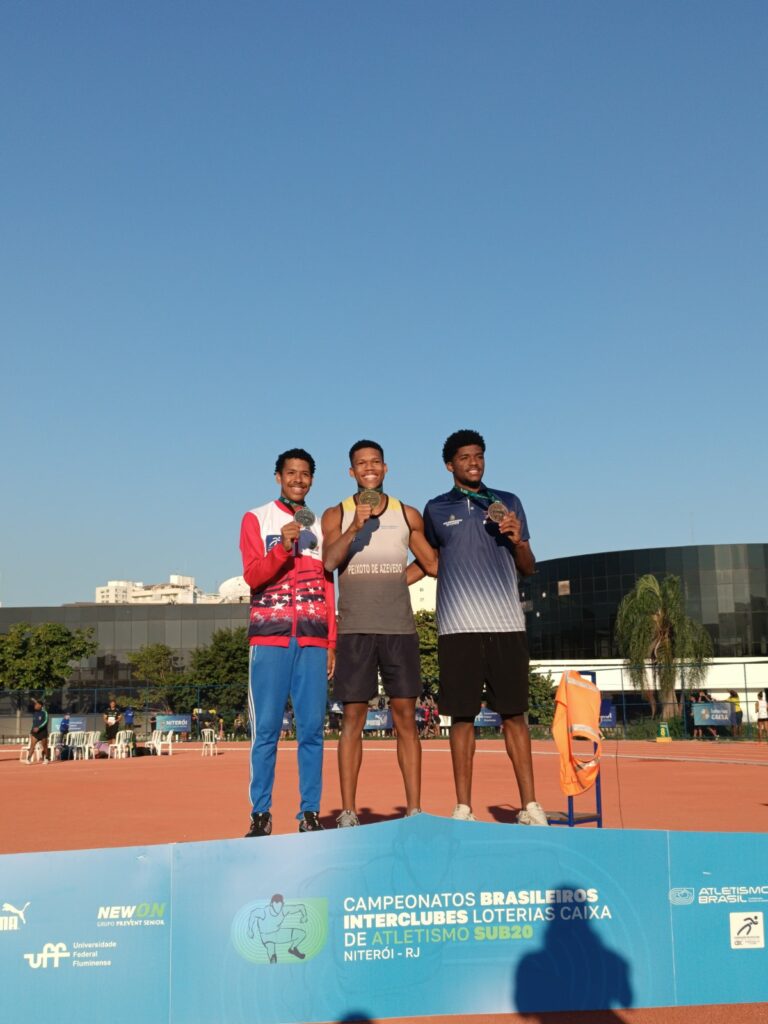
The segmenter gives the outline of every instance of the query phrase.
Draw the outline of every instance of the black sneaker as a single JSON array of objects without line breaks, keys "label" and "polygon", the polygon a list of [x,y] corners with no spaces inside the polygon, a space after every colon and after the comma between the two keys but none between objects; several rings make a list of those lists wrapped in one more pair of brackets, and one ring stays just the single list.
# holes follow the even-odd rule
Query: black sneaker
[{"label": "black sneaker", "polygon": [[313,811],[308,811],[303,813],[303,818],[299,826],[299,832],[308,832],[324,830],[324,826],[320,822],[318,813]]},{"label": "black sneaker", "polygon": [[254,813],[251,816],[251,823],[249,831],[245,835],[246,838],[271,835],[272,830],[272,815],[268,812]]},{"label": "black sneaker", "polygon": [[305,954],[298,950],[299,949],[295,946],[288,948],[288,953],[292,955],[301,960],[305,959]]}]

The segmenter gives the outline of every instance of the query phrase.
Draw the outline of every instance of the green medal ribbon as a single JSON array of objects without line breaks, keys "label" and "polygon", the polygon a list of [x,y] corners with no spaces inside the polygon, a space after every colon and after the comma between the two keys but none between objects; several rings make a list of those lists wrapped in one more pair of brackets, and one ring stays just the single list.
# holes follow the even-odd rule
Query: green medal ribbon
[{"label": "green medal ribbon", "polygon": [[281,494],[277,500],[288,506],[292,510],[290,511],[295,511],[296,509],[305,507],[305,502],[296,502],[286,497]]},{"label": "green medal ribbon", "polygon": [[478,491],[471,491],[454,483],[454,490],[466,497],[475,501],[481,508],[486,509],[494,502],[499,502],[503,504],[500,498],[487,488],[483,487]]}]

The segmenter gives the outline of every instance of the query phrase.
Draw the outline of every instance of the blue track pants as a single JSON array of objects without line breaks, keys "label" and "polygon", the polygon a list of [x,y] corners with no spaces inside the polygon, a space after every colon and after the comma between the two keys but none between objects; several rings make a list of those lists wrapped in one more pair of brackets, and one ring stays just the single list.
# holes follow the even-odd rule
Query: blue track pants
[{"label": "blue track pants", "polygon": [[249,701],[252,732],[250,795],[253,814],[269,811],[271,807],[277,748],[288,696],[292,702],[298,745],[299,784],[301,801],[299,817],[306,811],[319,811],[322,782],[323,734],[327,700],[327,650],[319,647],[300,647],[295,639],[291,639],[289,648],[258,645],[250,646]]}]

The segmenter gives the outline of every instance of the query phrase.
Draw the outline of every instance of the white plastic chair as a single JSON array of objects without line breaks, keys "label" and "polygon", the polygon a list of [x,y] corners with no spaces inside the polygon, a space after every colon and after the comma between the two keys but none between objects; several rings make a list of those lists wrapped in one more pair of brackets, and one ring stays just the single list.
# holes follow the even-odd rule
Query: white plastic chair
[{"label": "white plastic chair", "polygon": [[100,737],[100,731],[89,731],[84,733],[83,734],[83,741],[81,747],[83,759],[91,759],[95,758],[95,746]]},{"label": "white plastic chair", "polygon": [[67,746],[72,752],[72,757],[75,761],[78,758],[85,759],[85,741],[86,733],[82,731],[75,731],[68,734],[64,739]]},{"label": "white plastic chair", "polygon": [[67,736],[56,732],[49,735],[48,754],[48,759],[52,762],[58,759],[60,759],[62,747],[66,745]]},{"label": "white plastic chair", "polygon": [[169,755],[172,755],[172,747],[174,736],[173,730],[165,734],[160,730],[154,730],[149,741],[147,741],[147,745],[153,754],[160,756],[162,753],[164,743],[167,745]]},{"label": "white plastic chair", "polygon": [[202,742],[203,740],[202,751],[202,756],[208,755],[213,756],[217,756],[217,740],[215,731],[211,728],[203,728],[201,732]]},{"label": "white plastic chair", "polygon": [[131,752],[131,734],[126,731],[118,731],[114,742],[109,745],[109,757],[122,758],[126,758],[130,756]]},{"label": "white plastic chair", "polygon": [[158,755],[161,753],[161,746],[162,732],[159,730],[154,730],[145,745],[149,749],[151,754]]},{"label": "white plastic chair", "polygon": [[[43,760],[42,749],[42,741],[38,740],[35,744],[35,746],[30,760],[39,762]],[[21,744],[20,755],[19,761],[24,762],[28,760],[29,743],[28,739],[19,740]]]}]

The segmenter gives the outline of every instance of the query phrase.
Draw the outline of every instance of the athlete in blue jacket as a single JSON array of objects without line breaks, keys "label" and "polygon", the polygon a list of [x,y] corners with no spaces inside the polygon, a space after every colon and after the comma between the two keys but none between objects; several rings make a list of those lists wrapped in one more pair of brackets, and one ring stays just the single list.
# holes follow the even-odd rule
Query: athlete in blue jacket
[{"label": "athlete in blue jacket", "polygon": [[471,808],[472,767],[475,748],[474,718],[480,709],[485,686],[489,706],[501,716],[506,749],[515,773],[521,800],[519,824],[547,826],[547,816],[535,798],[530,735],[524,715],[528,709],[529,663],[524,616],[518,591],[518,578],[535,572],[526,516],[518,496],[508,491],[489,487],[483,482],[485,443],[481,435],[472,429],[452,433],[443,446],[443,460],[454,481],[451,490],[429,501],[424,512],[425,536],[439,555],[437,598],[438,654],[440,675],[439,713],[452,716],[450,742],[457,799],[453,817],[462,820],[475,820]]}]

